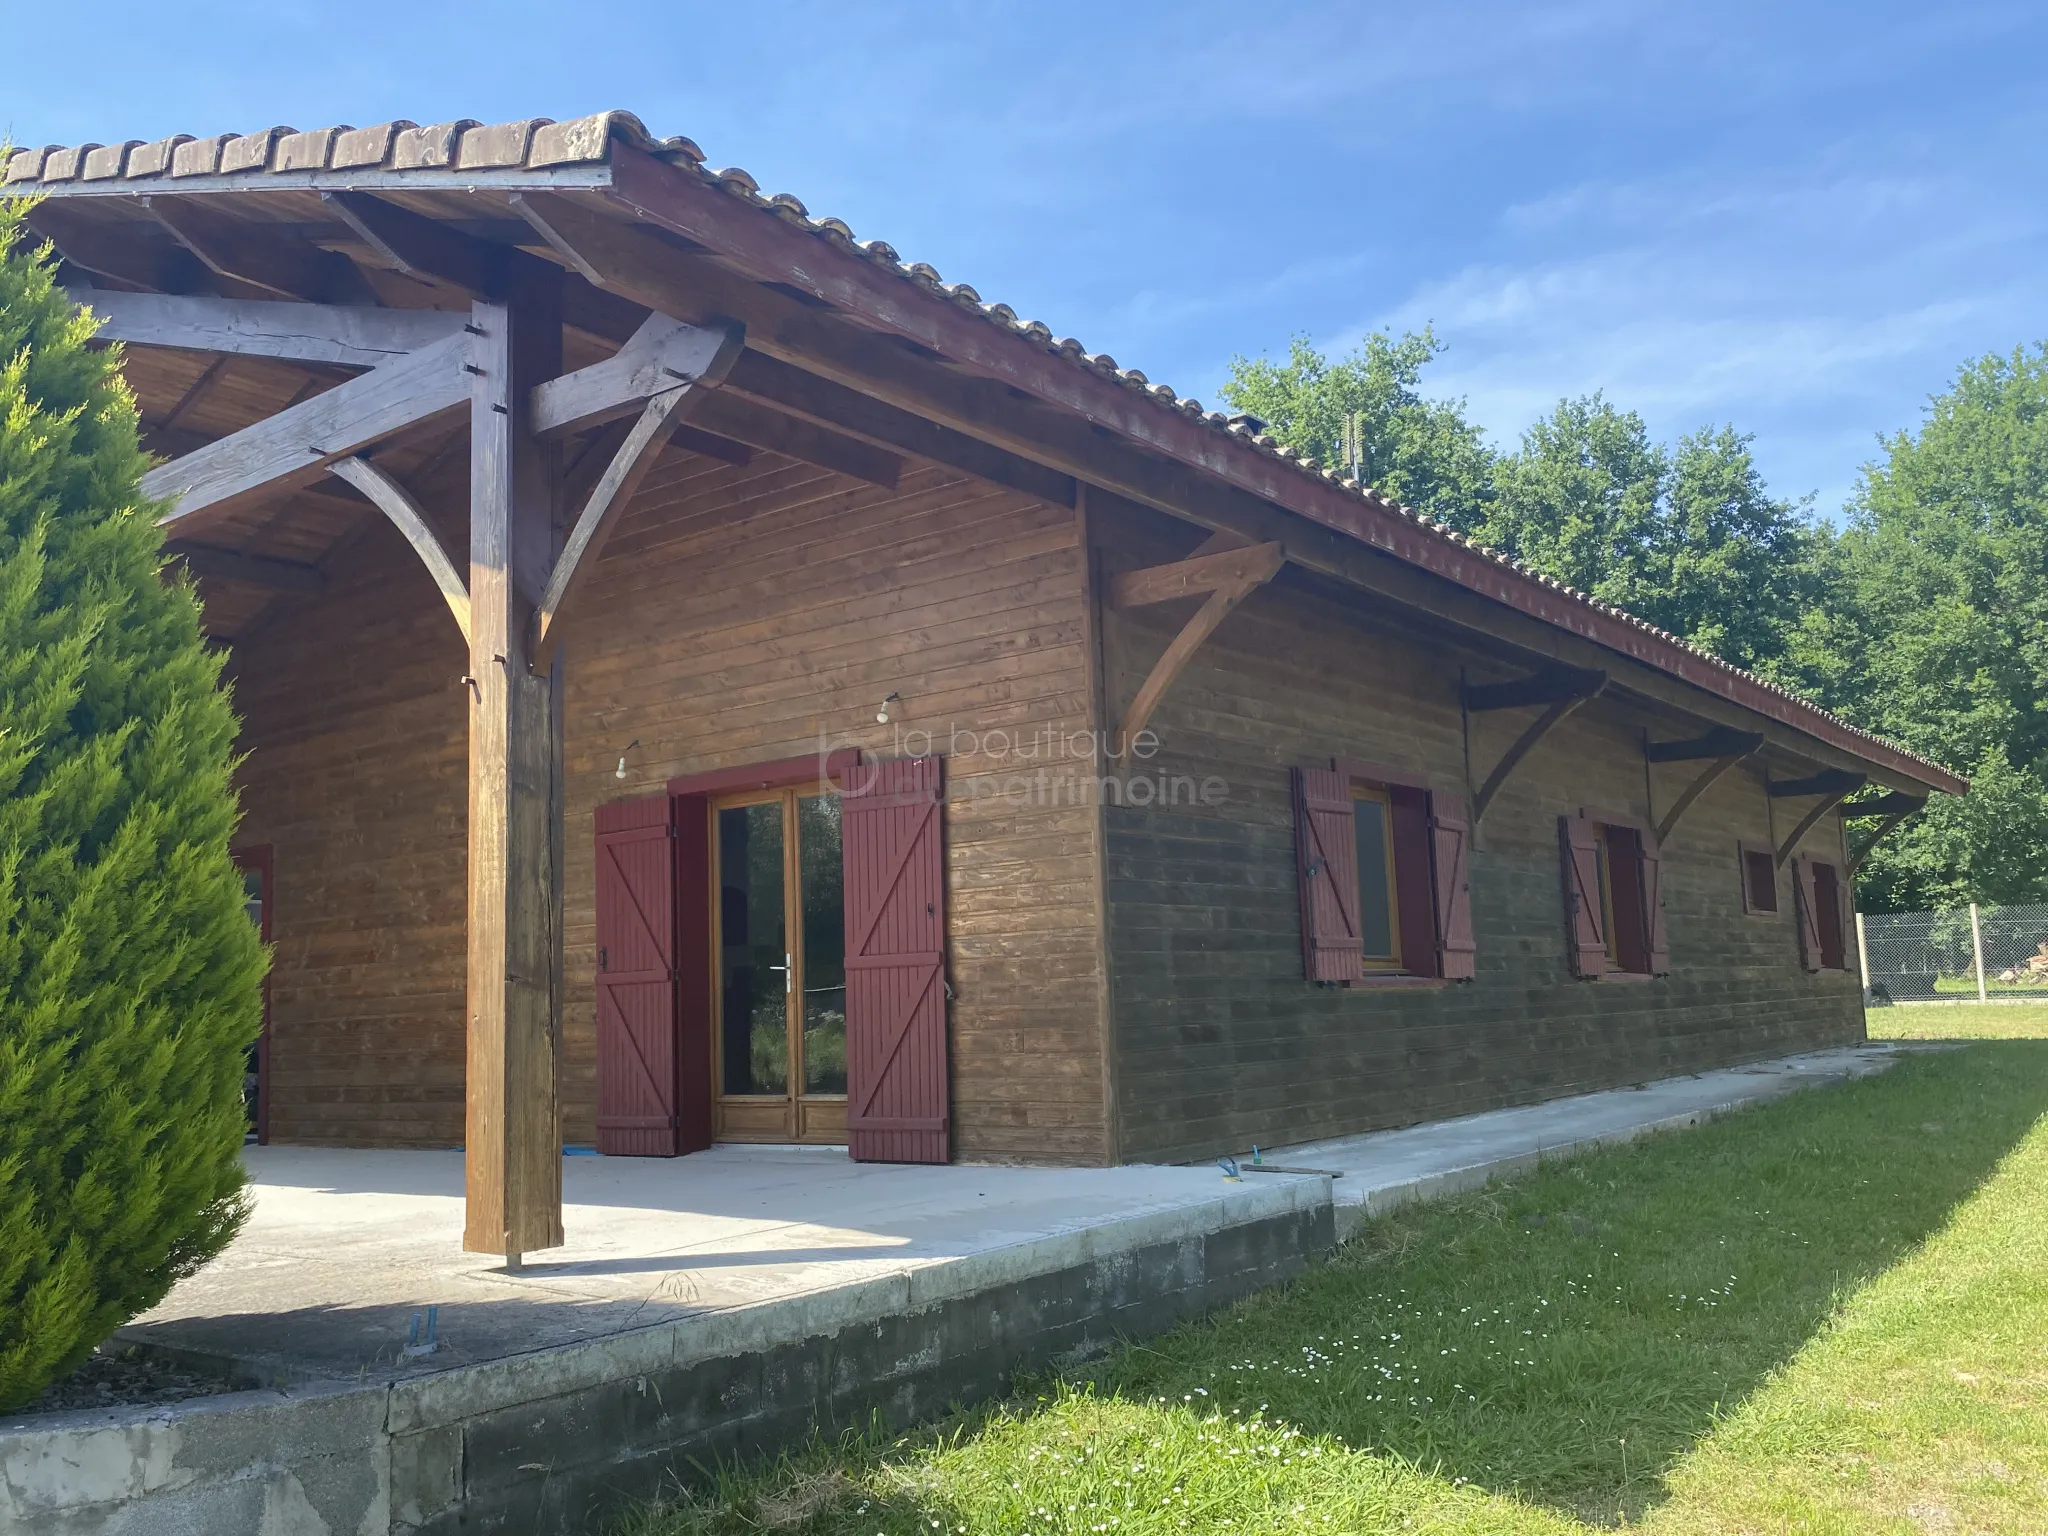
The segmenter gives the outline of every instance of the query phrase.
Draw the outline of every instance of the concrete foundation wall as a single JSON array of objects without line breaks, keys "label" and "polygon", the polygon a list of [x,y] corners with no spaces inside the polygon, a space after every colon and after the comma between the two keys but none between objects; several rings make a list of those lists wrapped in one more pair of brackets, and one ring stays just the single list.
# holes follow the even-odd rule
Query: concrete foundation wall
[{"label": "concrete foundation wall", "polygon": [[1336,1240],[1328,1180],[1276,1178],[1231,1187],[1216,1201],[911,1270],[864,1284],[715,1313],[574,1346],[368,1386],[325,1385],[228,1395],[165,1408],[78,1413],[0,1424],[0,1531],[28,1536],[390,1536],[445,1532],[584,1533],[606,1515],[692,1477],[691,1463],[770,1453],[878,1414],[900,1427],[1002,1391],[1015,1372],[1100,1351],[1118,1338],[1149,1335],[1292,1276]]}]

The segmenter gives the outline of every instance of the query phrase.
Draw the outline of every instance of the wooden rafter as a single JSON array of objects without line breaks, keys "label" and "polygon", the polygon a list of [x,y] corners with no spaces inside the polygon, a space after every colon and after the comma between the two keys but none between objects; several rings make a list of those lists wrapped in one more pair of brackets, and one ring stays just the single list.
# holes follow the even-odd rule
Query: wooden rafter
[{"label": "wooden rafter", "polygon": [[1285,560],[1280,545],[1270,543],[1120,574],[1112,578],[1109,599],[1112,608],[1129,609],[1207,593],[1206,599],[1154,664],[1122,718],[1113,759],[1120,769],[1128,760],[1135,737],[1144,730],[1169,687],[1203,643],[1238,604],[1277,574]]},{"label": "wooden rafter", "polygon": [[184,247],[217,276],[290,299],[321,303],[375,304],[378,296],[347,256],[303,241],[268,238],[259,226],[229,217],[197,200],[169,195],[141,198],[141,205]]},{"label": "wooden rafter", "polygon": [[696,389],[683,384],[646,400],[640,417],[599,478],[557,558],[532,621],[530,663],[537,672],[548,669],[559,641],[562,617],[600,557],[608,536],[652,465],[677,418]]},{"label": "wooden rafter", "polygon": [[216,356],[209,361],[195,380],[179,397],[168,412],[149,429],[161,433],[175,432],[187,414],[193,410],[225,372],[232,360],[226,356]]},{"label": "wooden rafter", "polygon": [[317,477],[334,461],[356,454],[398,431],[468,403],[468,336],[460,335],[413,352],[148,472],[141,483],[145,496],[175,502],[164,522],[179,526],[206,509],[220,507],[250,493],[289,489]]},{"label": "wooden rafter", "polygon": [[1698,738],[1661,743],[1646,743],[1645,756],[1650,763],[1706,760],[1706,765],[1677,797],[1654,828],[1659,843],[1667,840],[1686,811],[1720,778],[1762,748],[1765,739],[1761,733],[1745,733],[1719,727]]},{"label": "wooden rafter", "polygon": [[169,543],[164,552],[181,560],[194,576],[204,579],[226,580],[272,589],[314,593],[322,591],[326,584],[325,576],[316,566],[249,554],[241,551],[204,545]]},{"label": "wooden rafter", "polygon": [[421,509],[398,483],[364,457],[348,457],[330,464],[331,473],[349,483],[377,506],[406,539],[421,560],[467,641],[471,635],[471,608],[468,587]]},{"label": "wooden rafter", "polygon": [[742,444],[781,454],[893,490],[899,483],[903,466],[902,456],[855,437],[777,411],[724,390],[708,393],[693,411],[690,428],[701,429]]},{"label": "wooden rafter", "polygon": [[131,292],[77,287],[66,290],[73,302],[89,307],[101,320],[98,340],[370,369],[462,332],[469,316],[446,312]]},{"label": "wooden rafter", "polygon": [[1547,668],[1526,678],[1497,683],[1464,686],[1461,695],[1466,714],[1546,704],[1544,712],[1526,727],[1499,760],[1472,797],[1471,819],[1476,826],[1513,771],[1558,724],[1604,689],[1609,679],[1604,671],[1559,666]]}]

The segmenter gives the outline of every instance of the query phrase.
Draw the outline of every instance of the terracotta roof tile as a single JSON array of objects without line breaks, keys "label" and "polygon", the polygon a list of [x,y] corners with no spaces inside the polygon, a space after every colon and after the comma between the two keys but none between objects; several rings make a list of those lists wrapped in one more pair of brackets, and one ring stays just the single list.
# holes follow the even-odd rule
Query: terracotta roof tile
[{"label": "terracotta roof tile", "polygon": [[1940,765],[1828,714],[1791,691],[1732,665],[1636,617],[1523,565],[1284,446],[1248,418],[1212,410],[1104,354],[1091,354],[1074,338],[1057,336],[1042,322],[1021,320],[1007,304],[984,304],[977,290],[965,283],[947,284],[929,263],[903,264],[895,248],[882,240],[861,240],[837,218],[813,218],[802,201],[787,193],[764,197],[755,178],[741,168],[707,169],[702,150],[688,138],[655,139],[633,113],[610,111],[562,123],[540,118],[493,125],[464,120],[423,127],[403,120],[362,129],[337,127],[301,132],[279,127],[248,135],[175,136],[154,142],[22,149],[7,163],[4,182],[16,191],[81,179],[137,181],[151,178],[374,169],[452,175],[466,170],[545,169],[607,162],[615,140],[690,170],[721,189],[985,317],[990,323],[1151,397],[1160,406],[1204,422],[1326,484],[1333,484],[1424,531],[1501,567],[1535,579],[1572,602],[1616,619],[1693,655],[1704,665],[1812,711],[1848,734],[1945,773]]}]

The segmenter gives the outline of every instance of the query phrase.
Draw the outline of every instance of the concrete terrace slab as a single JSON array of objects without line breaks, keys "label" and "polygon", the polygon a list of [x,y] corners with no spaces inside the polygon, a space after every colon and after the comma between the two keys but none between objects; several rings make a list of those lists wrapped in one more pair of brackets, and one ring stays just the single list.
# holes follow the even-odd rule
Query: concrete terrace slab
[{"label": "concrete terrace slab", "polygon": [[1439,1198],[1532,1168],[1541,1161],[1600,1145],[1624,1142],[1655,1131],[1681,1128],[1752,1103],[1885,1070],[1913,1045],[1873,1043],[1783,1058],[1389,1131],[1271,1149],[1271,1162],[1332,1171],[1339,1236],[1348,1237],[1364,1217],[1418,1199]]},{"label": "concrete terrace slab", "polygon": [[[255,1214],[229,1251],[120,1336],[160,1348],[233,1360],[264,1387],[175,1404],[0,1419],[0,1530],[40,1536],[298,1536],[298,1532],[396,1536],[483,1531],[558,1536],[591,1531],[627,1501],[656,1494],[692,1462],[769,1453],[877,1414],[900,1426],[1001,1391],[1016,1372],[1157,1332],[1290,1277],[1371,1211],[1468,1187],[1583,1147],[1689,1123],[1743,1104],[1880,1070],[1898,1058],[1891,1047],[1826,1052],[1408,1129],[1275,1150],[1274,1160],[1336,1176],[1271,1174],[1229,1182],[1212,1166],[1078,1170],[854,1165],[840,1151],[729,1147],[673,1161],[571,1157],[564,1163],[567,1243],[512,1275],[495,1259],[460,1252],[462,1157],[453,1152],[250,1149]],[[413,1315],[438,1306],[441,1349],[417,1358],[403,1353]]]},{"label": "concrete terrace slab", "polygon": [[[559,1346],[720,1310],[845,1287],[1003,1251],[1048,1251],[1085,1233],[1221,1227],[1270,1209],[1271,1199],[1224,1180],[1216,1167],[1038,1168],[853,1164],[841,1149],[724,1146],[678,1159],[564,1158],[565,1247],[534,1254],[515,1275],[494,1256],[462,1253],[462,1153],[251,1146],[247,1154],[255,1213],[228,1252],[121,1333],[124,1339],[235,1357],[302,1377],[412,1374]],[[415,1312],[437,1305],[439,1352],[409,1360],[402,1353]]]}]

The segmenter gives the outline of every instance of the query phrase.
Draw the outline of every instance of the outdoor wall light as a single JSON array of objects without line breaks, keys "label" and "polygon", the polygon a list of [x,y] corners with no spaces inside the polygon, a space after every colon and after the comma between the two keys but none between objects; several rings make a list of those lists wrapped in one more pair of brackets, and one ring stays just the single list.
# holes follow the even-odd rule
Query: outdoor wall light
[{"label": "outdoor wall light", "polygon": [[621,753],[615,772],[615,778],[621,780],[626,779],[626,754],[641,745],[635,738]]},{"label": "outdoor wall light", "polygon": [[893,691],[885,697],[878,709],[876,716],[877,723],[887,725],[890,720],[890,704],[900,701],[900,693]]}]

